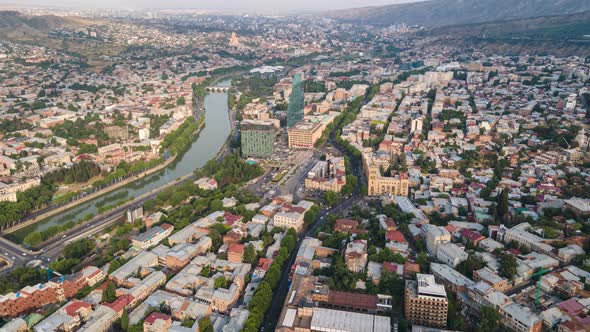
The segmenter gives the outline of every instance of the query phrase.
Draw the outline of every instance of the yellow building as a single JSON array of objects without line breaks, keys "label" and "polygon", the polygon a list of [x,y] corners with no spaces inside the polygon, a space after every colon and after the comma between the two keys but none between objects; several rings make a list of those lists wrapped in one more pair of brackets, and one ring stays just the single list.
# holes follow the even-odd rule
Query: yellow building
[{"label": "yellow building", "polygon": [[391,177],[383,176],[379,167],[375,165],[365,163],[368,181],[368,196],[378,196],[384,194],[390,194],[394,195],[407,196],[409,192],[409,179],[407,173],[401,173]]},{"label": "yellow building", "polygon": [[288,140],[289,148],[301,148],[308,149],[313,148],[316,141],[321,137],[324,127],[324,125],[320,122],[312,123],[314,122],[307,122],[301,121],[296,124],[288,130]]}]

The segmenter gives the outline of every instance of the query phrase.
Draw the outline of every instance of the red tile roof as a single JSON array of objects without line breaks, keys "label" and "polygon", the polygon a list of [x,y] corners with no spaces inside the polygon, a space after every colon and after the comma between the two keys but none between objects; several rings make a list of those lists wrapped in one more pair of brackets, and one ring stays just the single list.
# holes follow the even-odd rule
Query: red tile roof
[{"label": "red tile roof", "polygon": [[475,242],[483,239],[486,237],[484,237],[479,233],[475,231],[467,229],[462,229],[460,232],[461,236],[466,239],[472,242]]},{"label": "red tile roof", "polygon": [[407,243],[407,242],[404,236],[400,231],[396,230],[390,230],[386,232],[385,237],[388,242],[394,242],[403,243]]},{"label": "red tile roof", "polygon": [[260,268],[265,271],[269,268],[273,261],[272,259],[264,257],[263,257],[259,259],[258,264],[258,268]]},{"label": "red tile roof", "polygon": [[512,254],[518,256],[516,255],[520,255],[521,252],[517,249],[513,248],[509,248],[507,251]]},{"label": "red tile roof", "polygon": [[348,292],[336,291],[330,291],[328,295],[328,304],[336,306],[345,307],[353,307],[367,309],[372,310],[376,309],[378,301],[378,297],[375,295]]},{"label": "red tile roof", "polygon": [[404,266],[399,264],[388,262],[383,262],[383,270],[387,271],[387,272],[399,274],[401,275],[403,272]]},{"label": "red tile roof", "polygon": [[65,309],[67,315],[73,317],[77,316],[77,313],[79,309],[84,308],[91,309],[91,305],[85,302],[81,301],[73,301],[72,303],[68,305]]},{"label": "red tile roof", "polygon": [[228,248],[228,253],[243,253],[244,249],[244,245],[242,244],[230,244]]},{"label": "red tile roof", "polygon": [[237,222],[241,221],[243,218],[243,217],[239,215],[235,215],[227,211],[224,214],[224,219],[226,224],[228,225],[232,225]]},{"label": "red tile roof", "polygon": [[166,321],[170,319],[170,315],[169,317],[168,315],[156,312],[152,312],[147,318],[146,317],[144,322],[149,324],[152,325],[157,320],[166,320]]},{"label": "red tile roof", "polygon": [[406,273],[420,273],[420,265],[416,263],[407,262],[405,263],[404,264],[404,269]]},{"label": "red tile roof", "polygon": [[119,313],[124,309],[130,304],[131,304],[134,299],[134,298],[131,294],[127,294],[118,298],[112,303],[104,304],[114,310],[115,312]]}]

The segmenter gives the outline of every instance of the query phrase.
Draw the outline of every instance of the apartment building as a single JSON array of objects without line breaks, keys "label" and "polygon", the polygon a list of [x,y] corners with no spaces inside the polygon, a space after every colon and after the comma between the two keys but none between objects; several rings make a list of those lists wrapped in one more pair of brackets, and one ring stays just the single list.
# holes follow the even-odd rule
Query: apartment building
[{"label": "apartment building", "polygon": [[539,236],[527,231],[531,228],[530,224],[525,222],[517,225],[510,229],[502,229],[499,235],[503,239],[504,243],[509,243],[514,241],[534,251],[546,254],[551,254],[553,247],[543,242],[545,240]]},{"label": "apartment building", "polygon": [[412,324],[440,328],[445,328],[447,323],[448,305],[447,295],[443,285],[437,284],[433,275],[421,274],[416,274],[416,280],[407,280],[405,291],[405,316]]},{"label": "apartment building", "polygon": [[309,171],[304,183],[306,190],[312,190],[329,191],[340,192],[342,188],[346,183],[346,174],[344,158],[340,157],[330,157],[323,161],[318,161],[314,167]]},{"label": "apartment building", "polygon": [[148,230],[147,231],[132,238],[132,242],[133,246],[142,249],[146,249],[157,244],[162,240],[172,234],[174,227],[169,224],[164,224],[161,226],[156,226]]},{"label": "apartment building", "polygon": [[468,254],[460,247],[453,243],[443,243],[438,246],[437,255],[436,254],[437,259],[448,265],[452,267],[456,267],[460,263],[468,259]]},{"label": "apartment building", "polygon": [[0,316],[9,317],[14,317],[20,314],[43,306],[48,304],[60,302],[72,297],[82,288],[86,286],[92,286],[104,279],[104,275],[101,270],[92,266],[88,266],[78,273],[64,277],[56,278],[43,284],[39,284],[25,287],[15,293],[10,293],[0,296]]},{"label": "apartment building", "polygon": [[348,243],[345,252],[345,262],[348,269],[353,272],[358,273],[363,273],[367,264],[368,257],[367,248],[367,240],[355,240],[355,241]]},{"label": "apartment building", "polygon": [[273,220],[274,226],[284,228],[286,229],[293,228],[298,232],[302,229],[304,221],[304,214],[295,212],[279,212],[273,216]]},{"label": "apartment building", "polygon": [[447,243],[451,241],[451,236],[449,232],[445,228],[432,225],[423,225],[421,229],[422,234],[426,241],[427,248],[428,252],[432,255],[436,255],[438,251],[439,244]]}]

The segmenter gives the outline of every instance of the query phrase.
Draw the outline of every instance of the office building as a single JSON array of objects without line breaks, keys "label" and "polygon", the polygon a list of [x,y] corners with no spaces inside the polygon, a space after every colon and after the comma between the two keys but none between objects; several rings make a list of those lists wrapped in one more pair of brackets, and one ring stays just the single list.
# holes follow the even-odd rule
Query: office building
[{"label": "office building", "polygon": [[304,90],[303,73],[297,73],[294,77],[292,83],[292,90],[291,94],[289,98],[289,102],[287,112],[287,127],[290,128],[299,122],[303,120],[304,112]]},{"label": "office building", "polygon": [[241,149],[243,157],[267,157],[271,156],[273,152],[274,134],[274,128],[272,124],[258,121],[252,121],[244,120],[241,125]]},{"label": "office building", "polygon": [[301,121],[289,128],[288,133],[288,140],[289,148],[296,148],[309,149],[313,148],[317,140],[321,138],[324,127],[321,122],[305,122]]}]

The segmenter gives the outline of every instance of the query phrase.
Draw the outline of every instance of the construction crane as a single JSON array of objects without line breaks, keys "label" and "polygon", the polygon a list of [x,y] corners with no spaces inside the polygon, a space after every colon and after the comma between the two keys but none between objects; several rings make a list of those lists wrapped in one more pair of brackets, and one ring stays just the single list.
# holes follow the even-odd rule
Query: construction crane
[{"label": "construction crane", "polygon": [[537,281],[536,290],[536,294],[535,305],[538,306],[539,304],[540,293],[541,287],[541,277],[545,274],[551,271],[546,269],[545,269],[541,269],[531,275],[531,279],[538,279]]}]

